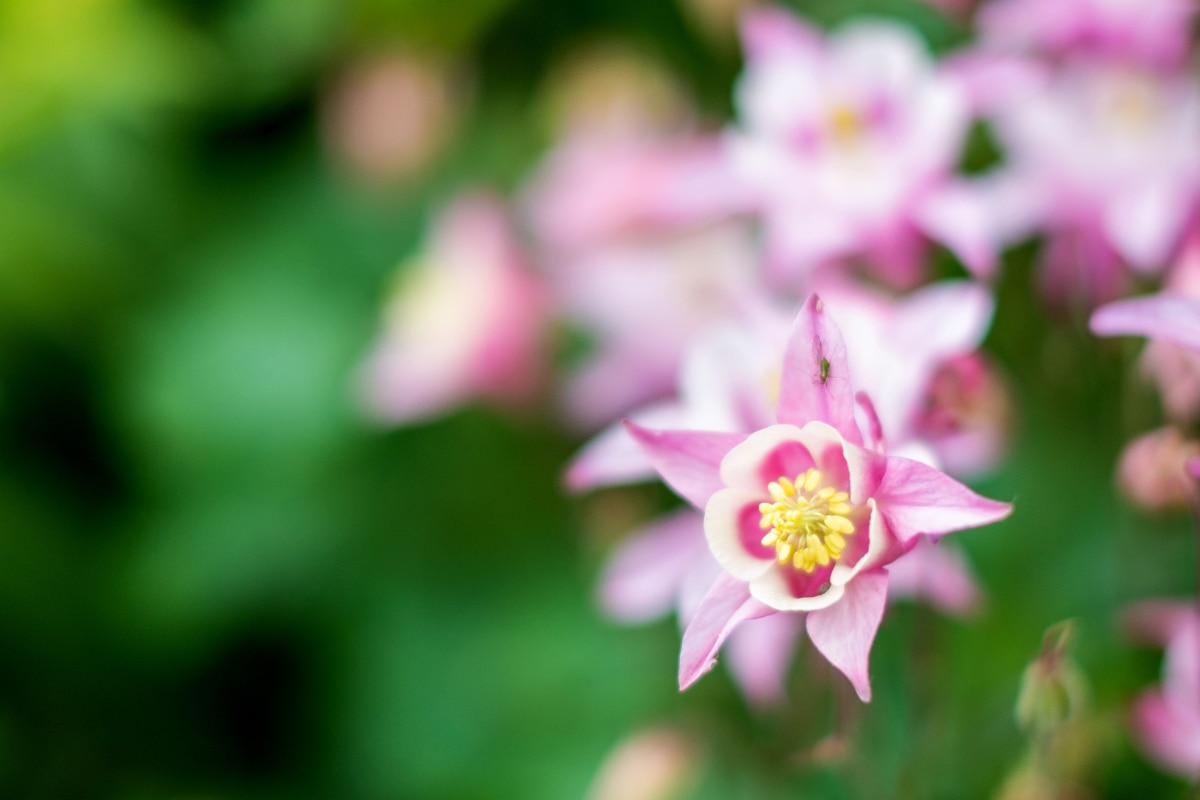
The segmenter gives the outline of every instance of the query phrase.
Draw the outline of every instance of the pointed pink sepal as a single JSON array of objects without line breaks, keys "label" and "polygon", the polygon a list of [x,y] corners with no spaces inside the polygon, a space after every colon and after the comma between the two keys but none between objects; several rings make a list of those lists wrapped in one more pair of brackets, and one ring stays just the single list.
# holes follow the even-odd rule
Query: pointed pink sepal
[{"label": "pointed pink sepal", "polygon": [[796,319],[788,340],[782,369],[780,395],[777,411],[777,422],[802,426],[813,421],[825,422],[833,427],[848,441],[861,445],[862,437],[855,420],[855,399],[850,379],[846,347],[841,331],[829,316],[821,299],[816,294],[810,295]]},{"label": "pointed pink sepal", "polygon": [[875,494],[877,504],[895,535],[902,544],[906,544],[920,534],[944,534],[985,525],[1004,519],[1013,511],[1011,504],[995,501],[981,496],[933,467],[907,458],[893,456],[888,458],[883,480]]},{"label": "pointed pink sepal", "polygon": [[[570,491],[580,492],[599,487],[639,482],[651,479],[656,475],[643,450],[620,422],[611,425],[591,439],[572,459],[564,475],[564,483]],[[685,415],[678,403],[662,403],[636,413],[638,424],[653,429],[678,428]]]},{"label": "pointed pink sepal", "polygon": [[766,616],[777,612],[751,597],[747,583],[722,572],[703,599],[683,635],[678,676],[680,691],[685,690],[715,665],[717,652],[730,633],[743,621]]},{"label": "pointed pink sepal", "polygon": [[1173,342],[1191,349],[1200,350],[1200,299],[1166,294],[1158,294],[1113,302],[1098,308],[1092,315],[1090,322],[1091,331],[1099,335],[1139,335]]},{"label": "pointed pink sepal", "polygon": [[828,661],[849,679],[862,702],[870,702],[869,659],[870,650],[885,608],[888,582],[887,569],[881,569],[863,573],[847,584],[842,599],[828,608],[810,612],[807,619],[807,631],[814,645]]},{"label": "pointed pink sepal", "polygon": [[627,418],[623,424],[640,446],[655,469],[672,489],[699,509],[704,509],[711,496],[725,486],[720,477],[720,464],[729,451],[746,438],[746,434],[669,430],[663,431],[644,428]]}]

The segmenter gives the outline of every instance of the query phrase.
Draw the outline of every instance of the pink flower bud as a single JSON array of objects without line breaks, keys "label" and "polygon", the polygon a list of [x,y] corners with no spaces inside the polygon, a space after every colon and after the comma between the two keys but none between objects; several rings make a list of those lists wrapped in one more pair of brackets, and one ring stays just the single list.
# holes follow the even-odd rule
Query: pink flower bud
[{"label": "pink flower bud", "polygon": [[1140,436],[1129,443],[1122,454],[1118,465],[1117,476],[1118,486],[1128,498],[1141,507],[1155,511],[1187,507],[1190,498],[1197,490],[1194,481],[1186,472],[1185,465],[1189,460],[1200,457],[1200,442],[1187,438],[1176,428],[1163,428]]}]

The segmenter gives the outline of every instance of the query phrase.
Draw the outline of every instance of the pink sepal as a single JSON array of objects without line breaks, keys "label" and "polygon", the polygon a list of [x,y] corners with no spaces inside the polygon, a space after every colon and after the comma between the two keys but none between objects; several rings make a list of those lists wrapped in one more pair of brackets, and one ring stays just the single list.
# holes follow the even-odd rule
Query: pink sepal
[{"label": "pink sepal", "polygon": [[860,574],[846,586],[842,599],[830,607],[809,613],[807,620],[807,631],[813,643],[826,659],[849,679],[863,703],[871,700],[869,673],[869,653],[886,604],[888,577],[886,567],[877,570]]},{"label": "pink sepal", "polygon": [[680,691],[685,690],[715,665],[717,653],[726,638],[742,621],[766,616],[778,612],[752,598],[747,583],[722,572],[702,601],[684,633],[680,655],[679,678]]},{"label": "pink sepal", "polygon": [[993,523],[1007,517],[1012,511],[1011,504],[991,500],[983,497],[932,467],[907,458],[893,456],[887,458],[886,470],[875,498],[893,533],[902,544],[907,544],[920,534],[943,534]]},{"label": "pink sepal", "polygon": [[698,508],[703,509],[711,497],[724,486],[720,476],[720,464],[729,451],[746,438],[745,434],[692,431],[659,431],[646,429],[626,418],[624,424],[666,483],[680,495]]},{"label": "pink sepal", "polygon": [[1196,350],[1200,350],[1200,300],[1176,295],[1158,294],[1113,302],[1099,308],[1092,314],[1090,325],[1093,332],[1099,335],[1140,335],[1172,342]]},{"label": "pink sepal", "polygon": [[[599,487],[633,483],[653,479],[656,473],[639,445],[622,424],[614,423],[591,439],[576,455],[569,464],[563,481],[569,490],[579,492]],[[676,401],[654,405],[635,413],[638,423],[652,429],[675,428],[685,419],[685,411]]]},{"label": "pink sepal", "polygon": [[825,422],[835,428],[847,441],[861,445],[862,437],[854,417],[855,400],[850,377],[845,343],[840,330],[826,311],[823,301],[815,295],[810,295],[796,319],[785,351],[777,416],[779,422],[802,426],[813,421]]}]

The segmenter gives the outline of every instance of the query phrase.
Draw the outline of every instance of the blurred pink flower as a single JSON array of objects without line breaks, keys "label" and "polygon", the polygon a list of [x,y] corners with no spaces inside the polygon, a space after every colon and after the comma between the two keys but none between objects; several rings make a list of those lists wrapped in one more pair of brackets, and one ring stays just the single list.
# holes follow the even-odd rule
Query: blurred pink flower
[{"label": "blurred pink flower", "polygon": [[975,351],[944,360],[928,384],[925,403],[911,424],[914,438],[930,447],[936,456],[936,463],[948,472],[961,477],[987,474],[1000,461],[1007,447],[1013,413],[1009,390],[992,362],[981,352]]},{"label": "blurred pink flower", "polygon": [[1197,9],[1191,0],[1014,0],[993,0],[981,9],[977,22],[984,38],[994,44],[1036,49],[1053,54],[1085,53],[1110,59],[1131,60],[1153,65],[1178,66],[1188,54],[1190,22]]},{"label": "blurred pink flower", "polygon": [[782,611],[807,611],[806,630],[819,651],[849,678],[862,700],[870,700],[867,657],[886,601],[887,566],[913,547],[922,534],[937,535],[994,522],[1010,514],[1010,505],[985,499],[926,464],[877,451],[878,421],[868,422],[866,440],[855,418],[856,409],[869,419],[874,415],[864,395],[854,396],[842,336],[817,297],[810,298],[797,318],[785,354],[775,424],[748,435],[697,431],[653,431],[627,423],[666,483],[704,512],[705,533],[711,550],[724,570],[700,603],[684,635],[679,678],[684,689],[709,669],[722,642],[740,622]]},{"label": "blurred pink flower", "polygon": [[536,387],[542,354],[541,349],[546,307],[542,288],[527,268],[512,236],[504,209],[497,199],[481,194],[460,197],[436,219],[431,236],[420,254],[402,268],[385,310],[383,328],[363,368],[363,392],[370,412],[388,422],[409,422],[429,418],[475,398],[508,401],[528,398]]},{"label": "blurred pink flower", "polygon": [[647,402],[672,395],[680,360],[689,343],[702,331],[740,315],[759,301],[754,280],[755,252],[748,230],[729,224],[651,240],[622,243],[583,252],[575,258],[561,260],[548,272],[555,312],[587,338],[590,350],[566,380],[563,408],[570,419],[585,428],[596,428]]},{"label": "blurred pink flower", "polygon": [[744,213],[750,206],[749,189],[739,182],[717,139],[693,135],[668,137],[626,136],[577,136],[562,143],[547,158],[524,191],[523,203],[538,241],[557,257],[621,240],[682,231]]},{"label": "blurred pink flower", "polygon": [[[815,267],[854,256],[866,256],[887,280],[904,287],[914,284],[924,272],[922,230],[936,237],[948,230],[940,217],[959,213],[956,202],[939,197],[955,167],[970,118],[967,98],[957,82],[941,75],[921,42],[906,27],[880,22],[851,24],[827,39],[782,10],[755,7],[744,16],[742,33],[748,64],[736,91],[742,126],[728,134],[730,157],[746,182],[752,186],[764,219],[768,259],[776,278],[802,282]],[[956,237],[944,242],[971,262],[986,260],[988,253]]]},{"label": "blurred pink flower", "polygon": [[1011,240],[1040,229],[1049,237],[1043,257],[1043,286],[1053,298],[1081,295],[1091,305],[1118,297],[1125,291],[1126,265],[1141,273],[1161,272],[1182,242],[1200,190],[1200,94],[1191,79],[1165,75],[1125,64],[1073,60],[1013,94],[995,110],[995,127],[1010,157],[1005,192],[996,199],[992,215],[1006,230],[994,238]]},{"label": "blurred pink flower", "polygon": [[1197,490],[1194,480],[1187,470],[1188,462],[1200,456],[1200,442],[1187,438],[1176,428],[1166,427],[1141,435],[1127,444],[1122,453],[1118,464],[1117,481],[1122,492],[1141,507],[1154,511],[1187,508]]},{"label": "blurred pink flower", "polygon": [[692,105],[681,85],[662,64],[623,45],[600,43],[568,57],[552,76],[548,93],[554,110],[556,144],[522,190],[522,208],[537,242],[554,260],[633,238],[679,233],[747,211],[750,198],[733,173],[717,137],[698,132]]},{"label": "blurred pink flower", "polygon": [[1144,691],[1134,704],[1131,722],[1135,740],[1149,759],[1167,771],[1191,781],[1200,779],[1200,612],[1194,599],[1188,602],[1148,601],[1134,605],[1126,614],[1126,624],[1133,634],[1150,643],[1165,645],[1163,681],[1158,687]]}]

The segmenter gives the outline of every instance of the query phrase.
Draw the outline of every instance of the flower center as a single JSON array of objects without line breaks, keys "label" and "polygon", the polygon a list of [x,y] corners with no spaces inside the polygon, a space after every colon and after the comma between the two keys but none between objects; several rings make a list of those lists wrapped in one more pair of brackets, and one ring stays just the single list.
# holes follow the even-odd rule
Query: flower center
[{"label": "flower center", "polygon": [[845,147],[850,147],[859,143],[866,132],[866,122],[862,114],[851,105],[840,103],[833,106],[829,111],[827,117],[827,129],[831,139],[838,145]]},{"label": "flower center", "polygon": [[795,568],[811,574],[818,565],[825,566],[840,557],[846,545],[845,537],[855,533],[855,524],[848,518],[853,509],[847,493],[830,487],[819,488],[823,477],[817,469],[809,469],[793,481],[785,476],[767,486],[773,501],[759,504],[762,528],[771,530],[761,539],[763,546],[775,547],[777,562],[782,565],[790,561]]}]

